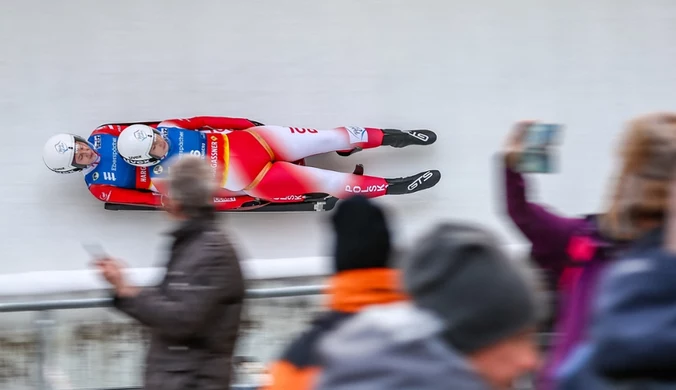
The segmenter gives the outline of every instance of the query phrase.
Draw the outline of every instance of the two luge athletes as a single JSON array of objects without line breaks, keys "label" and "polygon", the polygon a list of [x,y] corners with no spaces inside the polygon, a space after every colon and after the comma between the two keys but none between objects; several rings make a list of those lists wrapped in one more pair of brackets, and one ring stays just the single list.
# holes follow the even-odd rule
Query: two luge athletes
[{"label": "two luge athletes", "polygon": [[436,134],[428,130],[404,130],[352,127],[340,127],[328,130],[263,125],[257,122],[241,118],[199,116],[188,118],[166,120],[158,123],[103,125],[96,129],[87,140],[73,134],[59,134],[50,138],[44,146],[43,159],[48,168],[57,173],[83,172],[88,186],[93,195],[106,202],[157,206],[161,205],[161,197],[156,186],[166,174],[166,163],[175,157],[187,154],[200,156],[212,165],[214,177],[220,184],[217,207],[223,209],[235,208],[251,199],[261,199],[277,203],[301,201],[305,194],[325,193],[342,199],[356,193],[369,197],[407,194],[433,187],[442,178],[439,170],[430,170],[407,177],[390,179],[363,175],[363,168],[359,164],[353,173],[345,173],[305,166],[304,158],[333,151],[345,157],[360,150],[384,146],[399,148],[411,145],[430,145],[436,141]]}]

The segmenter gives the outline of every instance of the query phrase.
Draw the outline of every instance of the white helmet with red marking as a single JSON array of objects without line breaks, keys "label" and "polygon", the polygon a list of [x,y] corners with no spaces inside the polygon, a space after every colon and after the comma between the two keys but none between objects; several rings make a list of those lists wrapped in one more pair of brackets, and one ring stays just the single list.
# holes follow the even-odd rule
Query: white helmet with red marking
[{"label": "white helmet with red marking", "polygon": [[52,136],[44,145],[43,150],[43,161],[48,168],[53,171],[59,173],[67,174],[81,171],[89,165],[77,164],[75,157],[78,147],[77,142],[85,143],[94,151],[94,147],[87,140],[77,135],[63,133]]},{"label": "white helmet with red marking", "polygon": [[152,166],[160,162],[164,156],[155,156],[150,152],[156,140],[162,138],[161,134],[155,129],[149,126],[140,124],[134,124],[126,128],[120,133],[117,146],[120,156],[128,163],[135,166],[146,167]]}]

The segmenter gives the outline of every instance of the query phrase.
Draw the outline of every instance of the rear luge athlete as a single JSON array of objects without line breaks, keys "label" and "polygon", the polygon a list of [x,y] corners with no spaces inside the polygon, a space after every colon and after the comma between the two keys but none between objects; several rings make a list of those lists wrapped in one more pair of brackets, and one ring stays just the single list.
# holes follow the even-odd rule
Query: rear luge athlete
[{"label": "rear luge athlete", "polygon": [[431,188],[439,182],[442,174],[437,170],[430,170],[406,177],[391,179],[364,175],[358,169],[353,173],[346,173],[295,164],[292,162],[316,155],[334,151],[345,156],[362,150],[384,146],[400,148],[412,145],[429,146],[436,141],[437,135],[429,130],[402,130],[347,126],[324,130],[306,128],[275,126],[254,126],[241,131],[204,133],[192,131],[195,126],[190,118],[165,121],[154,127],[143,124],[134,124],[124,129],[120,134],[118,144],[119,155],[128,163],[137,167],[146,167],[154,185],[165,177],[167,164],[172,158],[187,154],[200,156],[212,165],[214,177],[222,189],[233,194],[242,194],[276,203],[297,202],[308,194],[326,194],[341,199],[356,193],[372,198],[387,195],[397,195],[408,194]]}]

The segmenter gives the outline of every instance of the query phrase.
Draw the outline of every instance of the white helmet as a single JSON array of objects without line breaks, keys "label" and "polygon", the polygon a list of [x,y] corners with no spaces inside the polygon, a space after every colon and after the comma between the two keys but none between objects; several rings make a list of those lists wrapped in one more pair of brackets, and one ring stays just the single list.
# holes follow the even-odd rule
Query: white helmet
[{"label": "white helmet", "polygon": [[88,166],[85,165],[75,163],[76,141],[88,144],[93,151],[94,147],[85,139],[79,136],[70,134],[63,133],[52,136],[45,144],[43,148],[43,160],[46,166],[54,172],[66,174],[80,171]]},{"label": "white helmet", "polygon": [[149,126],[140,124],[134,124],[126,128],[119,135],[117,146],[120,156],[128,163],[132,165],[146,167],[154,165],[161,161],[164,156],[153,156],[150,152],[154,143],[155,137],[162,137],[160,133],[155,129]]}]

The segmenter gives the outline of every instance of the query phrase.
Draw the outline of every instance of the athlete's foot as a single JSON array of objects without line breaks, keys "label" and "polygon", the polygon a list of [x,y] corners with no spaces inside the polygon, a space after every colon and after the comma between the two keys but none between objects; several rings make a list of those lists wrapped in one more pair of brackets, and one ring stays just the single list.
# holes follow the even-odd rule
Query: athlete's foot
[{"label": "athlete's foot", "polygon": [[407,130],[387,129],[383,129],[383,135],[382,146],[389,146],[397,148],[402,148],[411,145],[431,145],[436,141],[437,136],[432,130]]},{"label": "athlete's foot", "polygon": [[353,172],[354,175],[357,175],[362,176],[364,173],[364,169],[363,164],[357,164]]},{"label": "athlete's foot", "polygon": [[441,172],[437,170],[429,170],[412,176],[402,178],[386,179],[388,186],[386,193],[388,195],[400,195],[413,193],[433,187],[441,180]]}]

